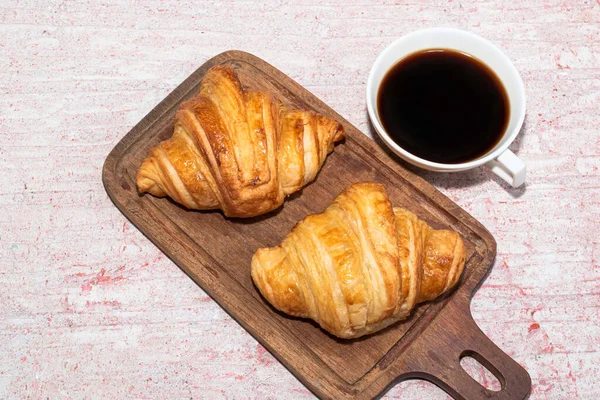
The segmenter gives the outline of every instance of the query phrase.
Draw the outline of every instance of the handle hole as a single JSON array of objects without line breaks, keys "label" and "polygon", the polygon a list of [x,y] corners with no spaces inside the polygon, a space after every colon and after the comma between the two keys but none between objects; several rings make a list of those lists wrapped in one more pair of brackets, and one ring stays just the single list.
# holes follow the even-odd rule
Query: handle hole
[{"label": "handle hole", "polygon": [[482,386],[491,391],[501,391],[504,387],[504,378],[495,367],[480,355],[473,351],[466,351],[461,354],[460,360],[460,364],[467,374]]}]

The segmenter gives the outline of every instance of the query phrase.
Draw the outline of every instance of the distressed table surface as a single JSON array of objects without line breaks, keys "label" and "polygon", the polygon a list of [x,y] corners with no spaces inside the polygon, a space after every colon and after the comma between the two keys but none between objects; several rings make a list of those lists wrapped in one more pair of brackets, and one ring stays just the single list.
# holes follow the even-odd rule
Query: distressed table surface
[{"label": "distressed table surface", "polygon": [[[110,202],[101,183],[101,165],[111,149],[139,120],[205,60],[227,49],[239,49],[258,55],[297,80],[371,137],[364,97],[367,74],[377,54],[389,43],[406,32],[425,27],[454,26],[476,32],[503,47],[522,74],[528,98],[526,126],[512,148],[528,165],[526,187],[511,190],[483,168],[453,175],[416,171],[481,221],[498,240],[498,253],[493,271],[472,301],[475,320],[494,342],[529,371],[533,382],[532,399],[599,399],[600,393],[600,213],[600,1],[477,1],[473,0],[348,2],[324,1],[105,1],[1,1],[0,13],[0,398],[313,398],[312,394],[131,225]],[[389,390],[386,399],[447,399],[446,393],[426,382],[408,380]],[[480,367],[465,366],[476,378],[488,379]]]}]

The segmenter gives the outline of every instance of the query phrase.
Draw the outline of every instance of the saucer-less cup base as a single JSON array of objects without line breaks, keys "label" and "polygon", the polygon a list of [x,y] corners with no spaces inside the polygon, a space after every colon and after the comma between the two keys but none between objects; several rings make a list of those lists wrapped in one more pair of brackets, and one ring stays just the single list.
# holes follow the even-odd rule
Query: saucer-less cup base
[{"label": "saucer-less cup base", "polygon": [[[524,121],[526,104],[524,85],[516,69],[510,60],[500,49],[490,42],[472,33],[456,29],[446,28],[431,28],[410,33],[400,38],[388,46],[378,57],[372,67],[367,82],[367,107],[369,115],[377,133],[388,147],[395,153],[408,162],[425,169],[436,171],[461,171],[484,165],[488,167],[496,174],[514,187],[524,184],[526,172],[525,164],[513,153],[508,148],[518,134]],[[388,70],[400,60],[413,53],[434,48],[451,49],[469,54],[479,59],[494,71],[505,87],[510,105],[510,114],[507,129],[497,145],[487,153],[480,157],[471,161],[457,164],[446,164],[429,161],[411,154],[394,142],[382,126],[377,109],[377,93],[381,82]]]}]

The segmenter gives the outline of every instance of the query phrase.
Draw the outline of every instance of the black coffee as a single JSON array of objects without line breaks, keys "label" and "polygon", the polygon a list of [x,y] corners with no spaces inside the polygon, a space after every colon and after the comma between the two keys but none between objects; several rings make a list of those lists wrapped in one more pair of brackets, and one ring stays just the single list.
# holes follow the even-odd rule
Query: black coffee
[{"label": "black coffee", "polygon": [[414,155],[430,161],[444,163],[460,163],[473,160],[485,154],[495,146],[505,131],[509,117],[509,103],[505,88],[492,70],[480,61],[467,54],[445,49],[432,49],[413,54],[400,61],[387,72],[379,88],[377,103],[380,119],[385,129],[397,144]]}]

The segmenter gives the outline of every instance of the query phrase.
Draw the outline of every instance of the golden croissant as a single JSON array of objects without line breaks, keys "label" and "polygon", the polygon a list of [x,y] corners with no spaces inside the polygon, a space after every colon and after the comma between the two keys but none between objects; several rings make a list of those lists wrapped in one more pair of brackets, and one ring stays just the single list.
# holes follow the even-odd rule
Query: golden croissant
[{"label": "golden croissant", "polygon": [[234,69],[227,66],[215,66],[204,75],[198,95],[181,104],[176,116],[173,136],[150,150],[137,173],[137,186],[140,193],[148,192],[156,196],[167,196],[190,209],[207,210],[220,208],[228,217],[251,217],[271,211],[282,204],[286,196],[298,190],[313,180],[336,143],[344,137],[344,130],[341,124],[312,111],[292,110],[284,107],[268,93],[245,91]]},{"label": "golden croissant", "polygon": [[328,332],[341,338],[354,338],[375,332],[409,316],[416,304],[434,299],[453,287],[461,276],[465,262],[465,250],[460,234],[449,230],[434,230],[407,210],[392,207],[383,185],[367,182],[355,184],[343,191],[323,213],[308,216],[297,224],[279,246],[259,249],[253,256],[251,270],[253,281],[263,296],[277,309],[293,316],[311,318]]}]

